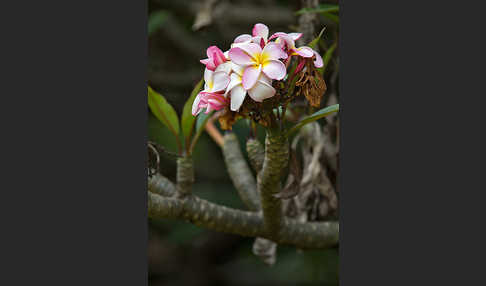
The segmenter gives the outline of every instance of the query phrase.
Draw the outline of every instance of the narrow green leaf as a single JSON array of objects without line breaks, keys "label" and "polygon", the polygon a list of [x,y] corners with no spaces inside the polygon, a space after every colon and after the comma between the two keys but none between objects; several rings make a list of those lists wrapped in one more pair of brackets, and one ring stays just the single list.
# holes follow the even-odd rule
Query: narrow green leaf
[{"label": "narrow green leaf", "polygon": [[169,14],[167,11],[163,10],[159,10],[159,11],[154,12],[149,15],[148,24],[148,36],[152,35],[155,31],[159,29],[166,20]]},{"label": "narrow green leaf", "polygon": [[300,128],[306,124],[317,120],[333,113],[338,111],[339,109],[339,104],[335,104],[322,109],[316,112],[311,115],[306,117],[300,121],[289,130],[285,135],[289,136],[300,129]]},{"label": "narrow green leaf", "polygon": [[337,24],[339,24],[339,16],[337,15],[325,12],[321,14],[323,15],[323,16],[329,19]]},{"label": "narrow green leaf", "polygon": [[201,79],[196,85],[192,91],[190,96],[186,102],[183,109],[181,121],[181,125],[186,144],[186,149],[189,149],[188,143],[189,145],[191,135],[195,125],[196,117],[192,115],[192,106],[195,99],[197,95],[201,89],[205,80]]},{"label": "narrow green leaf", "polygon": [[296,12],[297,15],[299,15],[307,13],[314,13],[333,12],[337,12],[339,11],[339,7],[338,5],[330,4],[321,4],[317,6],[319,7],[313,8],[304,8]]},{"label": "narrow green leaf", "polygon": [[179,122],[177,114],[174,109],[167,101],[163,96],[155,91],[148,85],[148,104],[150,109],[155,116],[177,137],[179,133]]},{"label": "narrow green leaf", "polygon": [[332,57],[332,55],[337,46],[336,42],[335,42],[326,51],[323,58],[323,66],[321,70],[320,69],[321,74],[324,74],[326,68],[329,62]]},{"label": "narrow green leaf", "polygon": [[211,112],[207,114],[202,112],[197,116],[196,125],[196,131],[194,136],[192,140],[191,146],[189,150],[189,154],[191,154],[193,150],[195,145],[205,128],[204,128],[206,124],[212,115],[213,115],[214,111]]},{"label": "narrow green leaf", "polygon": [[320,32],[318,36],[310,42],[307,46],[308,46],[313,49],[314,49],[314,48],[317,44],[321,38],[321,37],[323,33],[326,28],[325,26]]}]

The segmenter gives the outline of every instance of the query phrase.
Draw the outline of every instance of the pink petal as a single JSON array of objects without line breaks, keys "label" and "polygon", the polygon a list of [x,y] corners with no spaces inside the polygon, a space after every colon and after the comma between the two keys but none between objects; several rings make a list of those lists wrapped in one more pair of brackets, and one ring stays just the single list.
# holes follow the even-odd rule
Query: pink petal
[{"label": "pink petal", "polygon": [[287,34],[282,32],[277,32],[275,33],[268,39],[269,41],[275,38],[277,38],[283,36],[287,36]]},{"label": "pink petal", "polygon": [[261,36],[257,36],[252,38],[251,42],[256,44],[260,46],[263,49],[266,43],[266,42]]},{"label": "pink petal", "polygon": [[246,95],[246,90],[240,85],[238,85],[232,89],[231,92],[231,102],[230,107],[232,111],[237,111],[241,106],[244,100]]},{"label": "pink petal", "polygon": [[213,85],[212,92],[214,92],[223,91],[228,85],[230,81],[230,79],[228,75],[224,72],[215,72],[213,75]]},{"label": "pink petal", "polygon": [[207,54],[208,58],[211,58],[215,56],[215,55],[218,56],[219,54],[223,55],[222,51],[216,46],[210,46],[207,50]]},{"label": "pink petal", "polygon": [[264,62],[262,71],[267,76],[272,79],[280,80],[284,78],[286,74],[286,68],[284,64],[281,61],[277,60],[272,60]]},{"label": "pink petal", "polygon": [[253,65],[255,60],[250,56],[242,49],[238,47],[233,47],[235,48],[231,48],[229,52],[229,56],[232,62],[236,64],[244,66]]},{"label": "pink petal", "polygon": [[283,58],[284,59],[288,57],[287,53],[286,53],[282,50],[281,46],[275,43],[271,42],[265,46],[261,54],[262,61],[271,60],[275,60]]},{"label": "pink petal", "polygon": [[287,34],[283,33],[278,37],[277,41],[281,41],[282,42],[281,44],[285,46],[288,50],[294,49],[295,47],[295,41]]},{"label": "pink petal", "polygon": [[302,33],[289,33],[288,35],[295,41],[299,39],[300,37],[301,39]]},{"label": "pink petal", "polygon": [[262,49],[260,46],[260,45],[253,43],[244,43],[240,44],[236,44],[235,48],[236,47],[237,47],[241,49],[255,60],[258,59],[259,56],[262,51]]},{"label": "pink petal", "polygon": [[235,38],[234,43],[239,43],[250,42],[252,40],[252,36],[248,34],[242,34]]},{"label": "pink petal", "polygon": [[242,81],[242,86],[247,90],[253,87],[259,77],[262,70],[262,66],[258,65],[257,67],[253,66],[247,66],[243,74]]},{"label": "pink petal", "polygon": [[305,64],[305,60],[302,58],[298,58],[300,59],[298,64],[294,72],[294,74],[296,74],[302,70]]},{"label": "pink petal", "polygon": [[303,57],[305,58],[312,57],[314,55],[314,51],[309,47],[304,46],[296,49],[291,50],[298,55]]},{"label": "pink petal", "polygon": [[219,48],[215,46],[210,46],[207,51],[208,57],[213,59],[214,64],[216,67],[226,61],[226,58],[223,53]]},{"label": "pink petal", "polygon": [[253,28],[252,33],[254,37],[259,36],[263,38],[264,38],[265,42],[267,39],[269,34],[269,30],[267,26],[261,23],[256,23]]},{"label": "pink petal", "polygon": [[276,90],[270,85],[264,82],[258,81],[255,85],[254,87],[249,90],[248,89],[248,93],[252,99],[258,102],[262,102],[264,99],[269,98],[275,95]]},{"label": "pink petal", "polygon": [[205,66],[206,64],[206,68],[212,71],[214,71],[216,67],[214,64],[214,63],[213,59],[209,58],[207,59],[200,60],[200,62],[204,64]]},{"label": "pink petal", "polygon": [[323,60],[321,56],[315,51],[314,50],[314,54],[316,57],[314,61],[314,65],[316,68],[320,68],[323,67]]}]

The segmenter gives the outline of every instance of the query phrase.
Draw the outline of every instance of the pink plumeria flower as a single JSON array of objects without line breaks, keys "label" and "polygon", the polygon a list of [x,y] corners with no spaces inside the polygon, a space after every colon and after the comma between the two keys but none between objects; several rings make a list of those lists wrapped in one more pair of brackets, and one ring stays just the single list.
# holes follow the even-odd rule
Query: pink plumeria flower
[{"label": "pink plumeria flower", "polygon": [[[232,111],[237,111],[241,106],[246,96],[247,92],[242,85],[242,80],[244,72],[244,67],[236,64],[232,64],[231,80],[226,90],[226,93],[231,92],[231,102],[230,107]],[[271,84],[272,80],[263,73],[261,73],[253,87],[248,90],[248,94],[253,100],[257,102],[261,102],[265,99],[274,96],[276,91]]]},{"label": "pink plumeria flower", "polygon": [[256,83],[262,72],[271,79],[282,80],[286,74],[286,66],[278,59],[283,58],[287,58],[287,54],[283,51],[279,45],[274,43],[269,43],[262,49],[258,44],[252,43],[248,43],[244,44],[240,44],[236,47],[231,48],[229,52],[229,56],[232,62],[245,68],[242,74],[242,85],[245,90],[251,89]]},{"label": "pink plumeria flower", "polygon": [[258,24],[255,24],[252,30],[252,35],[247,34],[243,34],[234,39],[234,43],[248,43],[252,42],[261,46],[262,49],[267,43],[268,41],[269,30],[267,26],[261,23],[256,23]]},{"label": "pink plumeria flower", "polygon": [[206,65],[206,68],[212,71],[216,71],[214,70],[221,64],[227,61],[227,57],[224,54],[218,47],[214,46],[210,46],[207,50],[207,54],[208,58],[199,61],[203,64]]},{"label": "pink plumeria flower", "polygon": [[277,32],[271,36],[269,40],[276,38],[276,43],[280,44],[282,48],[287,52],[289,56],[299,56],[305,58],[310,58],[315,55],[314,66],[318,68],[323,67],[323,61],[321,56],[315,51],[311,47],[304,46],[297,48],[295,46],[295,41],[301,37],[302,33],[291,33],[289,34],[281,32]]},{"label": "pink plumeria flower", "polygon": [[200,113],[202,109],[206,108],[206,115],[213,110],[219,110],[225,108],[229,104],[229,100],[221,93],[216,93],[200,92],[196,98],[193,105],[193,115],[195,116]]},{"label": "pink plumeria flower", "polygon": [[229,83],[230,82],[230,78],[227,72],[227,66],[232,67],[228,64],[220,64],[214,71],[206,68],[204,74],[205,86],[204,90],[199,93],[196,97],[193,103],[192,108],[192,113],[194,116],[200,113],[203,108],[206,108],[206,114],[213,110],[219,110],[223,108],[228,105],[229,101],[225,96],[225,90]]}]

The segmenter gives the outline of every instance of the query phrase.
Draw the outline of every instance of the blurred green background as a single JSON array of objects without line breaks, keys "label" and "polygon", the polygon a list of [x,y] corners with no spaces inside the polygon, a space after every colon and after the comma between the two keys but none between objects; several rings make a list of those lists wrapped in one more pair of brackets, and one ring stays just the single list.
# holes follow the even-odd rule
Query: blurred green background
[{"label": "blurred green background", "polygon": [[[181,221],[149,219],[149,243],[148,247],[149,285],[260,285],[264,283],[328,285],[338,285],[338,249],[302,251],[286,246],[278,246],[276,264],[270,267],[252,254],[253,239],[206,230]],[[184,104],[197,82],[202,78],[204,67],[198,60],[205,58],[207,46],[216,45],[226,52],[236,35],[250,33],[254,24],[260,22],[270,27],[270,34],[278,31],[297,32],[299,15],[295,13],[303,7],[301,1],[198,1],[176,0],[149,0],[148,83],[154,90],[164,95],[180,116]],[[234,188],[225,167],[221,149],[204,132],[193,152],[196,182],[193,188],[195,194],[208,200],[234,208],[245,209]],[[171,151],[176,151],[176,143],[171,133],[148,110],[148,138],[162,145]],[[318,13],[316,37],[320,29],[327,26],[319,46],[321,55],[337,42],[338,24],[335,19],[331,19],[324,13]],[[167,156],[161,158],[160,172],[175,182],[175,162]],[[233,128],[243,147],[249,134],[248,124],[244,121],[238,121]],[[329,89],[333,89],[331,77],[337,73],[338,59],[332,57],[324,75]],[[336,4],[337,1],[319,1],[323,4]],[[263,139],[264,133],[259,131],[259,138]],[[205,20],[211,15],[210,23]]]}]

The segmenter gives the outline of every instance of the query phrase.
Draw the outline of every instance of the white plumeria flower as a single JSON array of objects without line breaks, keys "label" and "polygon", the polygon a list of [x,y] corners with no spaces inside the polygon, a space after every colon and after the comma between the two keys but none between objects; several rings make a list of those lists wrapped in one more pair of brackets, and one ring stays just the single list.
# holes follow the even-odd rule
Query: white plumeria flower
[{"label": "white plumeria flower", "polygon": [[[243,87],[242,83],[243,77],[244,67],[236,64],[232,63],[232,72],[230,76],[231,80],[226,90],[226,93],[231,93],[231,100],[230,107],[232,111],[237,111],[241,106],[247,94],[247,90]],[[257,102],[261,102],[265,99],[274,96],[276,90],[271,86],[272,80],[263,73],[262,72],[253,87],[248,90],[248,93],[253,100]]]}]

